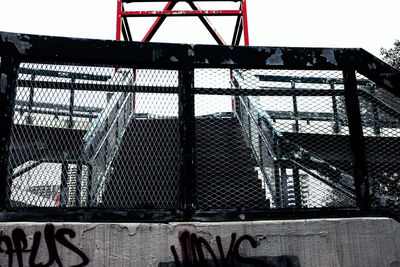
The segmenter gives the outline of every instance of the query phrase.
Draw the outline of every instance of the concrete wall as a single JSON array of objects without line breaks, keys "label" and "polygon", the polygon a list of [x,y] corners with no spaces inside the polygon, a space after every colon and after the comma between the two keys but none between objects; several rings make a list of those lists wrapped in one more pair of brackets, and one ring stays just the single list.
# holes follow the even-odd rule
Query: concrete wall
[{"label": "concrete wall", "polygon": [[[126,224],[60,223],[49,224],[41,223],[0,223],[1,236],[0,265],[7,266],[12,259],[12,266],[27,266],[39,263],[68,266],[177,266],[176,262],[191,262],[204,259],[213,267],[215,260],[232,264],[233,259],[237,266],[266,266],[266,263],[273,263],[277,266],[326,266],[400,266],[400,223],[386,218],[353,218],[351,219],[330,219],[283,221],[236,222],[214,223]],[[215,254],[214,261],[211,254]]]}]

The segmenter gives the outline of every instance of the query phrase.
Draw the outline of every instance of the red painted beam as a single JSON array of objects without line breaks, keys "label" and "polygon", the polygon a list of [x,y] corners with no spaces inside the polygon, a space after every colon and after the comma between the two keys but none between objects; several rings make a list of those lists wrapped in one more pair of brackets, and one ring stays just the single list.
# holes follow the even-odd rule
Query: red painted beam
[{"label": "red painted beam", "polygon": [[116,40],[121,40],[121,22],[122,18],[121,14],[122,10],[122,0],[117,0],[117,17],[116,34]]},{"label": "red painted beam", "polygon": [[127,17],[148,17],[171,16],[240,16],[244,13],[240,10],[181,10],[174,11],[170,10],[164,11],[165,10],[161,11],[129,11],[121,12],[121,15]]},{"label": "red painted beam", "polygon": [[[151,27],[142,40],[144,42],[149,42],[160,27],[165,20],[166,17],[164,16],[160,17],[158,17]],[[169,11],[173,9],[173,8],[176,4],[176,2],[171,2],[171,1],[167,3],[168,4],[164,7],[163,11]]]},{"label": "red painted beam", "polygon": [[245,46],[249,46],[249,35],[248,28],[247,13],[247,9],[246,0],[242,0],[242,6],[243,18],[243,22],[244,40]]}]

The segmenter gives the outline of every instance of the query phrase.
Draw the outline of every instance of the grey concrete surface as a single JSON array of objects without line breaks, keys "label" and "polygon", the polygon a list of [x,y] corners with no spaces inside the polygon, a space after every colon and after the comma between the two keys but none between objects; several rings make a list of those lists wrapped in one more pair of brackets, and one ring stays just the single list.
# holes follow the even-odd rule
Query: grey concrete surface
[{"label": "grey concrete surface", "polygon": [[[294,266],[400,266],[400,224],[392,219],[384,218],[352,218],[350,219],[327,219],[272,221],[205,223],[194,222],[162,224],[140,223],[97,224],[87,223],[56,223],[52,224],[24,222],[0,224],[1,235],[0,266],[7,266],[11,257],[13,266],[18,266],[20,261],[24,267],[34,263],[71,266],[83,263],[89,266],[175,266],[174,250],[181,263],[184,256],[187,261],[201,260],[202,251],[207,262],[213,266],[212,250],[218,262],[228,257],[234,258],[237,266],[260,266],[267,261],[282,265],[289,262]],[[223,252],[217,247],[221,244]],[[230,245],[233,250],[228,254]]]}]

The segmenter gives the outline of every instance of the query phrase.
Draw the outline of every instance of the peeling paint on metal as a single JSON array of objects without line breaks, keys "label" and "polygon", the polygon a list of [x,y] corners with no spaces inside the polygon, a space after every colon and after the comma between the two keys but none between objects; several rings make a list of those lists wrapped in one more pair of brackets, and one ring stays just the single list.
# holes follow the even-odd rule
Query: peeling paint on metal
[{"label": "peeling paint on metal", "polygon": [[275,66],[283,66],[284,64],[283,59],[282,61],[282,56],[283,54],[281,49],[279,48],[277,49],[276,49],[275,53],[269,57],[266,61],[266,65]]},{"label": "peeling paint on metal", "polygon": [[7,74],[3,73],[2,72],[0,79],[0,89],[1,93],[4,93],[2,94],[6,93],[7,81]]},{"label": "peeling paint on metal", "polygon": [[321,57],[325,57],[327,62],[328,63],[329,63],[333,64],[337,66],[337,62],[334,54],[334,50],[332,49],[323,49],[322,54],[321,52]]},{"label": "peeling paint on metal", "polygon": [[232,65],[236,63],[231,59],[227,60],[223,60],[225,61],[221,62],[221,64],[227,64]]},{"label": "peeling paint on metal", "polygon": [[375,63],[370,63],[372,64],[368,64],[368,68],[371,69],[376,69],[377,67]]},{"label": "peeling paint on metal", "polygon": [[154,49],[152,52],[152,61],[154,62],[158,60],[161,56],[162,54],[161,50]]},{"label": "peeling paint on metal", "polygon": [[189,49],[188,52],[188,56],[195,56],[195,52],[191,49]]},{"label": "peeling paint on metal", "polygon": [[13,43],[19,53],[24,54],[25,54],[26,50],[30,49],[32,46],[33,45],[29,42],[21,40],[22,39],[18,37],[23,37],[28,40],[29,40],[29,36],[27,39],[26,36],[27,35],[21,36],[22,35],[8,34],[2,34],[2,41],[5,42]]},{"label": "peeling paint on metal", "polygon": [[391,81],[387,79],[384,79],[383,82],[385,85],[391,88],[393,88],[393,85]]},{"label": "peeling paint on metal", "polygon": [[178,62],[178,60],[175,56],[171,56],[170,60],[172,61],[170,62]]}]

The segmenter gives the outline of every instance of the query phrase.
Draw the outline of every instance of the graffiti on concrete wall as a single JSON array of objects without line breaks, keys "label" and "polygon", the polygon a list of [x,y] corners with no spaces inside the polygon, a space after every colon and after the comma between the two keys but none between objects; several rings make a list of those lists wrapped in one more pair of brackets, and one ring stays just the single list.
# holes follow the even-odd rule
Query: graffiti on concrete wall
[{"label": "graffiti on concrete wall", "polygon": [[[256,239],[249,235],[243,235],[238,237],[235,233],[232,233],[227,251],[224,251],[223,242],[220,236],[216,236],[216,244],[217,248],[214,250],[208,241],[195,233],[184,231],[179,236],[179,241],[181,252],[181,258],[178,256],[177,249],[173,244],[170,248],[174,259],[174,263],[160,263],[158,267],[171,266],[300,266],[299,261],[297,257],[289,256],[267,257],[267,256],[249,257],[241,254],[241,247],[244,242],[248,242],[254,250],[258,245]],[[209,255],[208,260],[205,255],[206,253]]]},{"label": "graffiti on concrete wall", "polygon": [[[13,264],[14,258],[15,255],[18,265],[19,266],[52,266],[55,262],[59,266],[63,266],[60,256],[59,256],[56,243],[68,249],[76,254],[81,259],[81,263],[75,265],[75,267],[88,265],[89,260],[85,253],[71,243],[70,239],[74,239],[76,235],[75,231],[69,228],[60,228],[56,230],[53,224],[47,224],[45,227],[43,232],[44,236],[44,242],[42,243],[42,231],[34,232],[32,245],[28,247],[27,237],[24,231],[20,228],[13,229],[11,236],[0,233],[0,253],[5,253],[8,257],[8,266],[18,266]],[[37,256],[41,243],[45,245],[47,247],[48,257],[48,261],[45,263],[41,262],[37,262]],[[28,263],[23,263],[24,253],[29,253],[29,258]]]},{"label": "graffiti on concrete wall", "polygon": [[[159,263],[158,267],[189,266],[219,266],[223,267],[228,266],[246,267],[255,266],[291,266],[295,267],[300,266],[299,259],[295,256],[265,256],[254,253],[249,253],[249,249],[256,249],[259,245],[259,240],[250,235],[245,234],[240,236],[233,232],[231,236],[224,240],[220,236],[216,236],[215,240],[208,240],[198,234],[185,231],[178,233],[178,245],[170,245],[169,252],[173,258],[173,262],[163,263]],[[89,258],[85,253],[74,244],[73,240],[76,236],[75,230],[68,228],[57,228],[52,224],[48,223],[42,231],[37,231],[31,236],[32,232],[27,234],[23,229],[17,227],[12,230],[10,234],[5,234],[0,231],[0,252],[4,257],[4,261],[8,261],[8,266],[58,266],[63,266],[62,258],[62,253],[68,252],[68,257],[75,257],[77,264],[73,267],[87,266],[89,263]],[[248,256],[249,254],[258,256]],[[262,250],[266,250],[265,246]]]}]

